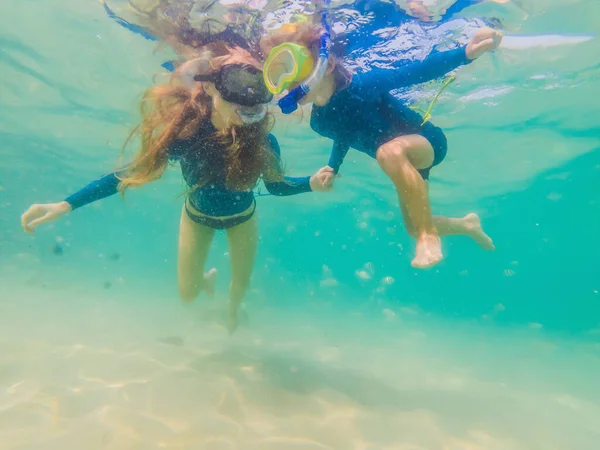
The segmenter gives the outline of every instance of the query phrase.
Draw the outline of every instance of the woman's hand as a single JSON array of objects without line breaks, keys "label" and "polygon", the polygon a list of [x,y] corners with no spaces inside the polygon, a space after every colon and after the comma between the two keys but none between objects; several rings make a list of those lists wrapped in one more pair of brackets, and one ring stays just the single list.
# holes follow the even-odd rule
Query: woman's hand
[{"label": "woman's hand", "polygon": [[43,223],[54,221],[58,219],[72,210],[71,205],[65,201],[59,203],[37,204],[32,205],[21,217],[22,226],[25,232],[33,234],[37,226]]},{"label": "woman's hand", "polygon": [[467,46],[466,51],[466,55],[468,59],[473,60],[481,56],[485,53],[496,49],[501,43],[504,35],[499,31],[488,28],[482,28],[477,31]]},{"label": "woman's hand", "polygon": [[335,176],[333,169],[329,166],[325,166],[317,171],[310,179],[310,186],[312,191],[331,191],[333,188],[333,183]]}]

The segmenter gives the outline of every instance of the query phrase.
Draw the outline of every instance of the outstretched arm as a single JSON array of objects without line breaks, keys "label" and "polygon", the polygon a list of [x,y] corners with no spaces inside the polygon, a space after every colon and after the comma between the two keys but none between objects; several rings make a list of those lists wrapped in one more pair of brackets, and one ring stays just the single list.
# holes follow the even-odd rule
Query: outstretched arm
[{"label": "outstretched arm", "polygon": [[468,45],[449,51],[434,53],[421,62],[414,62],[397,69],[376,69],[358,76],[357,80],[361,88],[374,94],[385,92],[395,89],[434,80],[452,71],[461,66],[469,63],[489,51],[496,49],[502,41],[502,33],[489,28],[482,28],[476,32]]},{"label": "outstretched arm", "polygon": [[[442,17],[442,21],[447,18],[449,18],[467,8],[474,5],[486,2],[488,0],[457,0],[454,4],[448,7],[443,13]],[[489,2],[503,4],[508,3],[512,0],[489,0]]]},{"label": "outstretched arm", "polygon": [[467,57],[465,46],[453,50],[436,53],[430,55],[422,61],[417,61],[398,68],[390,69],[375,69],[368,72],[357,77],[362,89],[369,92],[378,93],[388,92],[392,90],[430,81],[440,77],[452,71],[461,66],[472,62]]},{"label": "outstretched arm", "polygon": [[68,197],[63,201],[58,203],[36,204],[30,206],[26,212],[21,216],[21,221],[24,231],[33,234],[36,227],[43,223],[54,221],[67,214],[73,210],[93,202],[107,197],[113,195],[118,192],[118,186],[120,181],[117,177],[115,173],[110,173],[101,178],[90,183],[80,190]]},{"label": "outstretched arm", "polygon": [[110,173],[90,183],[78,191],[66,198],[65,201],[70,205],[73,210],[113,195],[117,193],[120,181],[117,177],[116,173]]},{"label": "outstretched arm", "polygon": [[[70,204],[73,210],[94,202],[116,194],[121,181],[118,176],[125,173],[130,167],[129,164],[116,171],[109,173],[98,179],[93,181],[78,191],[66,198],[65,201]],[[168,149],[168,157],[170,161],[179,161],[185,153],[189,145],[189,140],[176,140]]]},{"label": "outstretched arm", "polygon": [[[32,205],[28,209],[21,217],[22,226],[25,231],[32,234],[37,226],[43,223],[54,221],[71,211],[91,203],[113,195],[117,193],[120,182],[118,175],[128,170],[129,165],[128,165],[114,172],[108,174],[90,183],[61,202],[57,203],[37,204]],[[181,159],[182,154],[188,144],[186,140],[175,141],[168,150],[168,156],[171,161],[176,161]]]},{"label": "outstretched arm", "polygon": [[118,16],[110,9],[105,0],[102,0],[102,4],[109,18],[110,18],[125,28],[133,32],[142,36],[147,40],[154,41],[158,40],[152,33],[145,28],[138,25],[133,24]]}]

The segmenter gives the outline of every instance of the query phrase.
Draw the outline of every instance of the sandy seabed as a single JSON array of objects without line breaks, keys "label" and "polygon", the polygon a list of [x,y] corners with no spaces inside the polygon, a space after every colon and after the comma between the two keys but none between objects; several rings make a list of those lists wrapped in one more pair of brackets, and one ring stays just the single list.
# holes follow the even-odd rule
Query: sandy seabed
[{"label": "sandy seabed", "polygon": [[0,449],[114,450],[193,449],[291,450],[295,449],[494,450],[596,450],[600,441],[600,351],[591,344],[565,343],[541,337],[541,330],[519,333],[439,323],[417,317],[404,322],[402,312],[366,318],[359,314],[321,315],[313,308],[305,314],[252,310],[235,336],[228,337],[219,321],[218,302],[183,305],[174,299],[140,298],[115,290],[87,292],[82,288],[48,289],[12,286],[8,281],[0,289]]}]

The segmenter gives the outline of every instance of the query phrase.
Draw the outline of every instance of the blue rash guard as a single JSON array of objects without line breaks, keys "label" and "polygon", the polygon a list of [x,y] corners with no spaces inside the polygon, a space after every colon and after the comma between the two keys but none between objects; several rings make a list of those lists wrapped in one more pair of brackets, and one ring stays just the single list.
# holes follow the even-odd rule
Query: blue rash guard
[{"label": "blue rash guard", "polygon": [[[406,11],[406,10],[393,3],[385,3],[378,0],[359,0],[353,5],[360,13],[372,13],[381,23],[385,22],[397,25],[402,22],[415,18]],[[468,7],[487,1],[485,0],[457,0],[444,11],[439,21],[444,21],[459,13]]]},{"label": "blue rash guard", "polygon": [[[313,105],[310,124],[312,129],[320,135],[335,140],[328,165],[337,173],[350,147],[354,148],[374,158],[379,147],[383,144],[399,136],[411,134],[423,135],[433,146],[435,153],[433,166],[438,164],[444,159],[447,149],[446,139],[442,130],[428,122],[422,125],[423,117],[411,109],[403,102],[390,94],[391,90],[433,80],[461,66],[471,62],[466,56],[466,46],[454,50],[432,54],[422,62],[411,63],[398,69],[374,69],[361,75],[355,75],[347,87],[335,92],[326,105],[322,106]],[[423,178],[428,179],[430,168],[420,171]]]},{"label": "blue rash guard", "polygon": [[[224,155],[227,150],[225,145],[211,138],[217,131],[209,120],[203,124],[195,135],[185,140],[176,141],[169,149],[169,160],[179,162],[184,180],[189,187],[193,188],[209,176],[211,180],[203,185],[194,189],[189,193],[188,200],[192,207],[202,214],[213,217],[221,217],[239,214],[251,207],[254,201],[254,194],[252,189],[241,191],[232,191],[225,184],[225,166]],[[110,173],[99,179],[92,182],[77,192],[65,199],[71,206],[73,210],[117,193],[120,181],[115,173]],[[284,177],[284,181],[278,182],[271,182],[264,180],[265,186],[270,193],[277,196],[288,196],[312,191],[310,185],[310,177]],[[266,144],[280,159],[280,148],[275,136],[269,134]],[[199,154],[211,154],[210,165],[202,161],[208,161],[205,156],[201,161]]]},{"label": "blue rash guard", "polygon": [[467,8],[471,6],[485,2],[485,0],[457,0],[456,2],[447,8],[442,17],[442,20],[447,19]]}]

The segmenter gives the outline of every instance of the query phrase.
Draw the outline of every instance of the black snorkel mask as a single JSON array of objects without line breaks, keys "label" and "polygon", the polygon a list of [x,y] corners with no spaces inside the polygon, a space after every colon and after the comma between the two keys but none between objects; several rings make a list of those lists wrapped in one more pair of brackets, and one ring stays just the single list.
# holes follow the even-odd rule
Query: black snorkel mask
[{"label": "black snorkel mask", "polygon": [[198,81],[212,82],[225,101],[243,106],[255,106],[270,103],[274,96],[269,92],[264,83],[262,71],[252,66],[241,64],[230,64],[222,67],[219,71],[212,73],[195,75],[193,80]]},{"label": "black snorkel mask", "polygon": [[265,86],[262,71],[252,66],[243,64],[232,64],[223,66],[218,72],[207,74],[194,75],[194,80],[200,82],[213,82],[224,101],[241,106],[238,110],[238,114],[245,124],[250,124],[255,123],[261,120],[265,117],[267,110],[266,105],[273,100],[273,96]]}]

